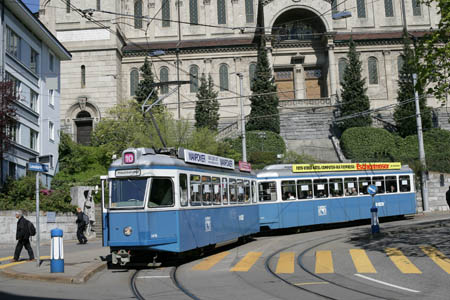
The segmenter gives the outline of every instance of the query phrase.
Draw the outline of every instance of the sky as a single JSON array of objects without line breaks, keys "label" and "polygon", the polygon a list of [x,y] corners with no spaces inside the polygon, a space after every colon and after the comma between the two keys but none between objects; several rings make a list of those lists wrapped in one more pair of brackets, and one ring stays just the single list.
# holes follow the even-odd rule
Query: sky
[{"label": "sky", "polygon": [[22,1],[33,13],[38,11],[39,9],[39,0],[22,0]]}]

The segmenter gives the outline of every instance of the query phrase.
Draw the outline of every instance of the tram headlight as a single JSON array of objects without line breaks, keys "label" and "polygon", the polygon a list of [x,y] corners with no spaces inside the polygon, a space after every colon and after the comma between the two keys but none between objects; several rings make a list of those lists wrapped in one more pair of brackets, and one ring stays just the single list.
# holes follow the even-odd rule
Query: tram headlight
[{"label": "tram headlight", "polygon": [[132,230],[131,226],[128,226],[124,228],[123,231],[124,235],[126,236],[130,236],[132,234]]}]

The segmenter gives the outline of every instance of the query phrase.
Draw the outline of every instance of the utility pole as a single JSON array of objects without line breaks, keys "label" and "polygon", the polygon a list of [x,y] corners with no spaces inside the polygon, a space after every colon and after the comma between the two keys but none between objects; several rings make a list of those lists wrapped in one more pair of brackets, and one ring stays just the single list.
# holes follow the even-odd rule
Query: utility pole
[{"label": "utility pole", "polygon": [[244,98],[243,97],[243,75],[244,74],[240,73],[235,74],[239,77],[240,81],[240,113],[241,122],[242,142],[242,149],[243,161],[247,163],[246,143],[246,138],[245,119],[243,105]]},{"label": "utility pole", "polygon": [[[40,172],[36,172],[36,233],[37,241],[36,239],[37,267],[41,266],[40,265],[40,225],[39,221],[40,217],[40,201],[39,196]],[[36,159],[36,163],[39,163],[39,156],[37,156]]]},{"label": "utility pole", "polygon": [[[177,4],[178,22],[178,41],[176,49],[176,54],[177,74],[177,81],[180,82],[180,68],[179,51],[180,53],[179,47],[181,43],[181,21],[180,17],[181,1],[179,0],[175,3]],[[180,85],[178,85],[177,93],[177,97],[178,111],[177,109],[178,115],[178,120],[182,119],[181,118],[181,110],[180,91]]]}]

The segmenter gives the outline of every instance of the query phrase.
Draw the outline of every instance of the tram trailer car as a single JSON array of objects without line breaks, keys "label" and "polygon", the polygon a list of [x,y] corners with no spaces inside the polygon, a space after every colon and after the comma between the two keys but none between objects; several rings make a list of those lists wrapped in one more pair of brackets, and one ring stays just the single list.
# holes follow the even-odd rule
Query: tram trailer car
[{"label": "tram trailer car", "polygon": [[[124,150],[122,158],[113,162],[108,171],[108,176],[102,176],[103,245],[110,247],[113,264],[124,265],[135,259],[155,259],[168,254],[180,255],[192,250],[234,242],[238,239],[259,232],[259,213],[257,199],[256,178],[254,174],[241,172],[235,169],[233,160],[180,148],[176,153],[160,154],[151,149],[137,148]],[[105,199],[105,185],[107,181],[109,189],[109,198]]]},{"label": "tram trailer car", "polygon": [[[371,218],[370,208],[374,205],[378,208],[378,217],[399,216],[416,213],[415,187],[413,183],[414,175],[411,169],[398,163],[359,163],[357,164],[319,164],[315,167],[308,165],[270,165],[257,173],[259,196],[259,203],[260,225],[262,229],[277,229],[322,224],[344,222]],[[329,166],[338,165],[335,169],[363,169],[359,171],[348,171],[326,172],[320,171],[333,169]],[[377,194],[372,198],[367,189],[370,184],[377,186]],[[313,172],[304,172],[311,168],[318,170]]]}]

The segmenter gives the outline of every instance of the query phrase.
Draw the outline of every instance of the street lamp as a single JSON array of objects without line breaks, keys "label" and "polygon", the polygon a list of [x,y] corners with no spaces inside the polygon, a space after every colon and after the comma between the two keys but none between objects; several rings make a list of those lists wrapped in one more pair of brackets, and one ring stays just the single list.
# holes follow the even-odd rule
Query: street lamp
[{"label": "street lamp", "polygon": [[334,20],[338,20],[346,18],[353,16],[352,15],[350,11],[340,11],[342,12],[338,12],[334,14],[332,14],[332,19]]},{"label": "street lamp", "polygon": [[242,141],[242,149],[243,161],[247,163],[246,143],[245,121],[243,106],[243,74],[241,73],[236,73],[240,80],[240,113],[241,121]]}]

